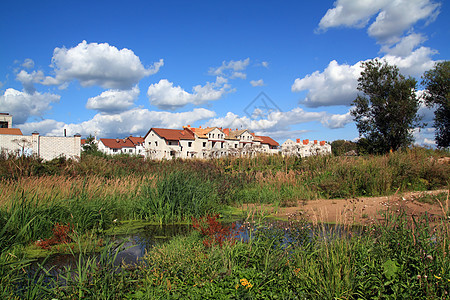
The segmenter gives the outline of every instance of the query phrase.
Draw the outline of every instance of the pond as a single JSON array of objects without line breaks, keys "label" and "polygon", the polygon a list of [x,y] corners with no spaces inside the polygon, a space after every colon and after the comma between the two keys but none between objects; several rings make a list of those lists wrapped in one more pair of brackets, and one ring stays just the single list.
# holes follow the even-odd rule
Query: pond
[{"label": "pond", "polygon": [[[282,235],[283,244],[295,243],[299,239],[303,239],[310,240],[314,238],[333,238],[358,234],[362,231],[362,227],[350,227],[346,226],[325,224],[313,226],[312,224],[281,221],[273,221],[262,223],[257,226],[248,222],[239,221],[234,223],[235,227],[234,235],[239,239],[245,241],[249,240],[250,232],[254,233],[273,234],[276,232]],[[111,241],[118,244],[123,243],[121,250],[117,255],[115,262],[115,266],[121,266],[122,262],[128,265],[136,264],[146,253],[150,249],[156,245],[168,242],[172,238],[176,236],[187,235],[194,228],[190,225],[168,224],[166,225],[147,225],[137,233],[117,235],[109,237]],[[38,263],[44,263],[44,266],[47,270],[52,268],[52,273],[57,273],[65,267],[76,268],[78,260],[78,255],[64,254],[58,254],[50,257],[46,260],[38,260]],[[232,224],[225,224],[226,227]]]}]

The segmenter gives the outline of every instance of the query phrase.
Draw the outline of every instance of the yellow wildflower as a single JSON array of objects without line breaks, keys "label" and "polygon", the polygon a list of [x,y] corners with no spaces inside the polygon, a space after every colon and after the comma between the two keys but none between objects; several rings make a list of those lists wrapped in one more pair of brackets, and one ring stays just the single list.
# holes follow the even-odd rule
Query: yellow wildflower
[{"label": "yellow wildflower", "polygon": [[441,277],[434,275],[435,278],[440,280],[441,278]]},{"label": "yellow wildflower", "polygon": [[247,281],[248,280],[244,278],[240,280],[240,283],[244,286],[246,286],[250,283]]}]

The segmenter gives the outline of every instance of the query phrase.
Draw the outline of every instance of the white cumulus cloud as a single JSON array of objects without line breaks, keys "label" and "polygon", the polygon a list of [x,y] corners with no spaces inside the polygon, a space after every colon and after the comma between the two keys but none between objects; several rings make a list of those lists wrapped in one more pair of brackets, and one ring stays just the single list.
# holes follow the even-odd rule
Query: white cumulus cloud
[{"label": "white cumulus cloud", "polygon": [[352,101],[356,98],[357,90],[357,80],[361,72],[361,61],[354,65],[350,65],[344,64],[340,65],[334,60],[329,63],[326,69],[322,72],[317,71],[302,78],[297,78],[291,88],[292,92],[299,92],[304,90],[308,90],[308,93],[303,102],[306,106],[313,107],[333,105],[350,105]]},{"label": "white cumulus cloud", "polygon": [[33,68],[34,66],[34,61],[32,59],[28,58],[27,59],[26,58],[22,64],[22,67],[29,69]]},{"label": "white cumulus cloud", "polygon": [[250,83],[253,87],[262,86],[264,86],[264,82],[263,79],[258,79],[260,80],[251,80]]},{"label": "white cumulus cloud", "polygon": [[136,86],[129,90],[108,90],[103,92],[98,96],[89,98],[85,108],[96,110],[105,113],[115,113],[122,112],[132,106],[139,95],[140,92],[138,87]]},{"label": "white cumulus cloud", "polygon": [[342,26],[362,28],[368,25],[372,17],[376,15],[375,20],[369,25],[368,34],[376,39],[379,43],[386,44],[393,44],[399,41],[403,33],[411,29],[415,23],[421,20],[428,22],[433,21],[439,13],[440,4],[434,2],[430,0],[398,0],[394,1],[386,0],[369,0],[365,1],[339,0],[334,3],[334,8],[329,9],[319,23],[319,30],[326,30],[329,28]]},{"label": "white cumulus cloud", "polygon": [[219,76],[214,83],[209,82],[203,86],[199,85],[193,87],[193,92],[191,93],[187,92],[179,86],[174,86],[174,84],[166,79],[161,79],[158,83],[152,84],[149,87],[147,93],[151,104],[156,106],[161,109],[175,110],[188,104],[200,105],[208,101],[212,101],[220,99],[224,94],[230,91],[230,87],[224,78]]},{"label": "white cumulus cloud", "polygon": [[10,113],[13,117],[13,122],[16,124],[22,124],[26,122],[30,116],[34,116],[41,117],[46,112],[51,109],[51,104],[60,101],[60,96],[55,94],[34,92],[35,93],[29,93],[16,90],[12,88],[8,88],[0,97],[0,106],[3,111]]},{"label": "white cumulus cloud", "polygon": [[162,59],[146,69],[142,64],[138,56],[135,55],[133,51],[125,48],[120,50],[106,43],[88,43],[84,41],[74,47],[69,49],[65,48],[55,48],[52,59],[52,66],[56,75],[53,77],[47,76],[41,83],[47,85],[59,85],[67,83],[73,80],[78,80],[83,87],[96,85],[110,89],[130,89],[144,77],[157,73],[159,69],[164,63]]},{"label": "white cumulus cloud", "polygon": [[219,67],[214,68],[210,68],[209,73],[211,75],[221,76],[225,77],[234,78],[239,78],[244,79],[246,78],[246,74],[242,72],[241,71],[245,70],[249,64],[250,62],[250,58],[245,58],[247,59],[234,61],[232,60],[228,62],[224,61],[223,61],[221,66]]}]

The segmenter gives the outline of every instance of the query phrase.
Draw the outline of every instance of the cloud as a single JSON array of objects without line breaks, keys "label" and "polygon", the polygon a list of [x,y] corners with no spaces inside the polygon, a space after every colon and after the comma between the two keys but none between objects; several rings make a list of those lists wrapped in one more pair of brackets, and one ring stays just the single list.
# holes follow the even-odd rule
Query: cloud
[{"label": "cloud", "polygon": [[3,111],[10,113],[13,117],[13,122],[16,124],[20,124],[25,123],[30,116],[37,116],[39,117],[51,108],[51,103],[57,102],[60,100],[60,96],[55,94],[45,93],[42,94],[38,92],[31,94],[24,92],[19,91],[11,88],[8,88],[0,97],[0,106]]},{"label": "cloud", "polygon": [[326,30],[329,28],[342,26],[349,27],[363,28],[367,25],[372,15],[376,14],[382,7],[386,6],[389,2],[388,0],[375,0],[361,1],[343,0],[339,0],[334,3],[334,8],[328,10],[319,23],[319,30]]},{"label": "cloud", "polygon": [[22,67],[29,69],[34,68],[34,61],[32,59],[26,58],[28,59],[25,59],[22,65]]},{"label": "cloud", "polygon": [[136,86],[129,90],[110,90],[102,92],[99,96],[89,98],[85,108],[90,109],[97,110],[104,113],[117,113],[122,112],[132,106],[139,95],[140,92],[138,87]]},{"label": "cloud", "polygon": [[334,3],[334,8],[328,10],[320,22],[318,27],[319,31],[324,31],[329,28],[342,26],[349,27],[363,28],[368,25],[372,17],[376,15],[375,20],[369,25],[368,34],[382,44],[393,44],[399,41],[403,33],[411,29],[414,24],[423,19],[428,23],[433,21],[439,13],[440,5],[429,0],[399,0],[395,1],[385,0],[369,0],[365,1],[339,0]]},{"label": "cloud", "polygon": [[24,70],[22,70],[16,75],[16,79],[21,82],[22,85],[25,91],[30,94],[34,93],[36,90],[34,84],[34,83],[38,83],[46,77],[42,71],[34,71],[30,73]]},{"label": "cloud", "polygon": [[436,146],[435,137],[435,128],[429,127],[427,128],[416,128],[413,130],[414,144],[417,145],[429,146],[434,147]]},{"label": "cloud", "polygon": [[321,121],[324,126],[331,129],[343,128],[345,125],[353,121],[353,117],[351,116],[350,112],[345,113],[347,114],[336,114],[326,115]]},{"label": "cloud", "polygon": [[258,79],[260,80],[251,80],[250,83],[253,87],[260,86],[264,86],[264,83],[263,79]]},{"label": "cloud", "polygon": [[392,44],[398,42],[398,41],[403,33],[411,28],[414,24],[420,20],[425,20],[429,22],[433,21],[439,13],[440,4],[433,3],[429,0],[403,0],[399,1],[389,1],[387,5],[383,7],[381,11],[377,16],[375,21],[372,23],[368,29],[368,34],[376,39],[379,43]]},{"label": "cloud", "polygon": [[246,69],[250,62],[250,58],[246,58],[248,59],[235,61],[232,60],[228,62],[224,61],[223,61],[221,66],[216,68],[210,68],[209,73],[210,75],[221,76],[231,78],[239,78],[244,79],[246,78],[246,74],[239,71],[242,71]]},{"label": "cloud", "polygon": [[159,111],[150,111],[146,109],[136,108],[117,114],[97,114],[90,120],[80,123],[65,124],[65,123],[52,120],[46,120],[39,122],[33,122],[24,124],[19,127],[27,134],[37,130],[43,135],[56,136],[61,136],[66,128],[68,136],[78,133],[84,136],[91,134],[95,134],[99,137],[111,138],[122,137],[130,135],[145,135],[151,127],[180,128],[187,124],[192,124],[200,120],[210,119],[215,116],[215,112],[203,108],[199,108],[186,112],[175,113]]},{"label": "cloud", "polygon": [[198,85],[193,87],[193,92],[191,93],[187,92],[179,86],[174,86],[174,84],[166,79],[161,79],[158,83],[152,84],[149,87],[147,93],[151,104],[156,106],[161,109],[175,110],[188,104],[200,105],[208,101],[212,101],[220,99],[224,94],[230,91],[230,86],[225,82],[227,82],[225,78],[219,76],[215,82],[212,83],[208,82],[205,86]]},{"label": "cloud", "polygon": [[261,64],[263,67],[268,68],[269,64],[267,61],[263,61]]},{"label": "cloud", "polygon": [[391,47],[390,47],[386,45],[382,46],[381,51],[393,56],[402,57],[404,57],[409,56],[414,49],[421,44],[426,41],[426,37],[420,34],[412,33],[402,38],[398,43]]},{"label": "cloud", "polygon": [[135,55],[133,51],[125,48],[120,50],[106,43],[88,43],[85,40],[75,47],[69,49],[65,48],[55,48],[52,59],[52,66],[55,72],[55,77],[48,76],[40,82],[45,85],[60,85],[77,79],[83,87],[96,85],[110,89],[130,89],[140,81],[144,77],[157,73],[164,64],[163,60],[154,63],[152,67],[146,68],[143,66],[138,56]]},{"label": "cloud", "polygon": [[426,71],[434,67],[435,63],[430,57],[438,52],[437,51],[427,47],[420,47],[405,57],[394,56],[389,54],[383,57],[389,64],[398,66],[402,74],[412,76],[420,76]]},{"label": "cloud", "polygon": [[300,92],[305,90],[309,91],[306,98],[301,102],[307,106],[312,107],[335,105],[350,105],[352,101],[356,98],[357,90],[357,80],[361,72],[361,61],[354,65],[348,65],[346,64],[340,65],[334,60],[332,60],[323,72],[315,71],[314,73],[307,75],[303,78],[297,78],[291,88],[292,92]]}]

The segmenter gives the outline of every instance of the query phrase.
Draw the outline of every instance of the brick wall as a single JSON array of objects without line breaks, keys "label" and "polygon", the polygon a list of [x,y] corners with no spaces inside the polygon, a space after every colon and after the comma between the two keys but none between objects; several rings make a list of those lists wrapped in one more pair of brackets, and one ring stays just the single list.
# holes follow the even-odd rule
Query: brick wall
[{"label": "brick wall", "polygon": [[64,155],[67,158],[79,158],[81,153],[81,136],[67,137],[53,137],[41,136],[38,134],[33,134],[32,136],[10,135],[0,135],[0,150],[18,154],[22,154],[22,150],[23,148],[26,155],[37,155],[45,160],[50,160]]}]

